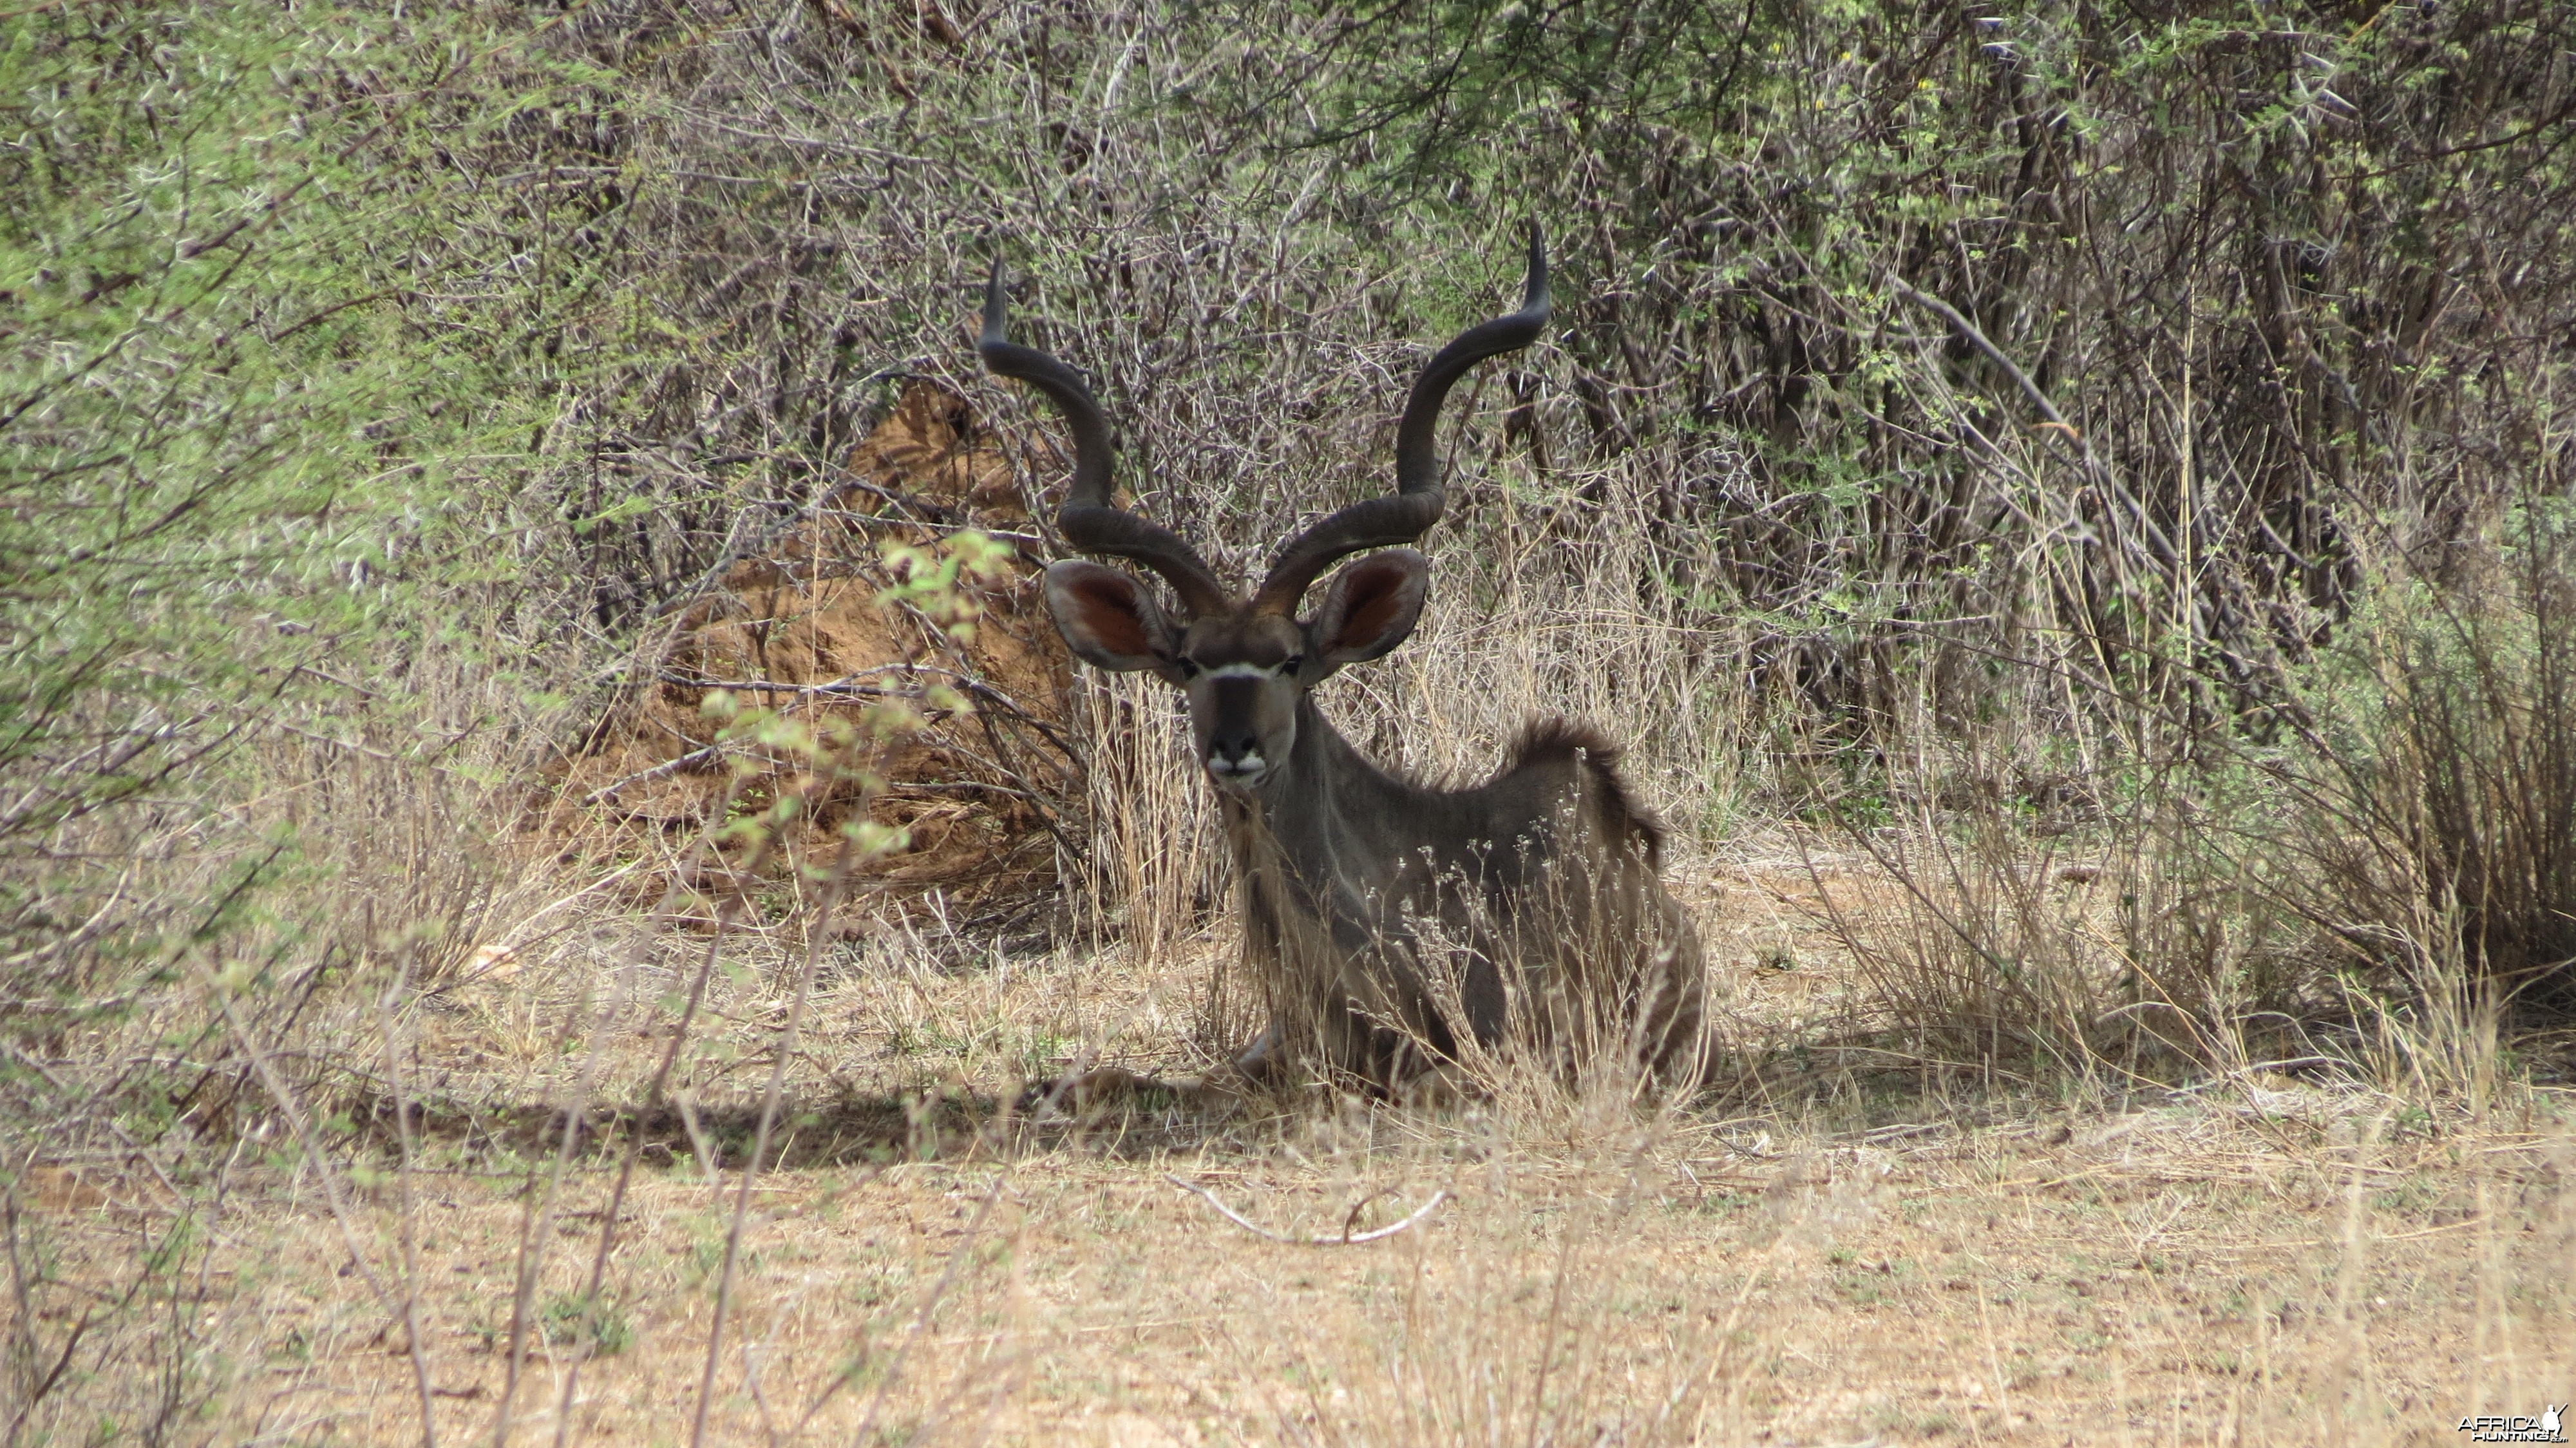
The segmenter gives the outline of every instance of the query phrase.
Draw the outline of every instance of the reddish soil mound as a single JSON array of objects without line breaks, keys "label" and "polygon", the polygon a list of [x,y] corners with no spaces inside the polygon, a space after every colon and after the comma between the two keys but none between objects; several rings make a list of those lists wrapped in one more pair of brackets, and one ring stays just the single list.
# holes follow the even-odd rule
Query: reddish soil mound
[{"label": "reddish soil mound", "polygon": [[[737,775],[736,811],[764,806],[794,782],[790,770],[739,746],[721,748],[700,704],[718,687],[819,725],[945,684],[972,705],[964,711],[921,708],[928,726],[896,746],[879,766],[888,786],[866,806],[870,818],[908,830],[909,846],[870,865],[866,878],[887,904],[932,896],[949,919],[997,924],[1027,915],[1056,882],[1054,831],[1065,802],[1079,798],[1079,769],[1065,730],[1068,665],[1037,593],[1027,506],[994,439],[976,430],[964,400],[918,380],[848,459],[842,483],[787,536],[731,567],[717,587],[675,619],[651,683],[621,698],[559,780],[558,806],[616,830],[694,839]],[[878,552],[887,542],[930,545],[967,527],[1002,536],[1020,553],[998,577],[960,582],[980,615],[964,640],[909,605],[878,600],[899,579]],[[859,794],[822,801],[767,875],[783,875],[792,863],[828,861]]]}]

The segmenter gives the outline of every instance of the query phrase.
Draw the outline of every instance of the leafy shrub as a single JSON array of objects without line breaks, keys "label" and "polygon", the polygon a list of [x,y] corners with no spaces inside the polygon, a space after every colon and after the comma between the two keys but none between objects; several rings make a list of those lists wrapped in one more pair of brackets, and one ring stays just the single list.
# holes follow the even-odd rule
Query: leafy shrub
[{"label": "leafy shrub", "polygon": [[2260,760],[2275,797],[2259,832],[2231,831],[2237,852],[2273,855],[2275,888],[2375,985],[2422,998],[2464,981],[2495,1002],[2558,1017],[2576,1006],[2576,682],[2576,518],[2562,496],[2529,497],[2502,517],[2494,533],[2439,552],[2428,569],[2392,578],[2323,652],[2303,694],[2300,724]]}]

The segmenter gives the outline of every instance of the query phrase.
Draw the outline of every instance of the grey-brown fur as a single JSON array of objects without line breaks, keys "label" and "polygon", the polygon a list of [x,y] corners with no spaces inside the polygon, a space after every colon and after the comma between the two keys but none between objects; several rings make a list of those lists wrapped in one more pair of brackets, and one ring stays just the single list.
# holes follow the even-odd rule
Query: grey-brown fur
[{"label": "grey-brown fur", "polygon": [[[1075,442],[1075,475],[1057,527],[1077,550],[1144,563],[1173,587],[1176,614],[1130,573],[1086,561],[1056,561],[1044,573],[1044,597],[1070,650],[1097,668],[1149,672],[1186,692],[1196,753],[1222,797],[1246,899],[1248,952],[1272,1005],[1272,1024],[1238,1064],[1259,1074],[1290,1053],[1314,1051],[1326,1066],[1390,1087],[1438,1065],[1516,1042],[1566,1062],[1607,1053],[1669,1074],[1703,1059],[1703,962],[1694,930],[1661,883],[1662,831],[1628,796],[1608,740],[1565,720],[1533,725],[1502,772],[1475,789],[1433,789],[1392,776],[1354,750],[1317,711],[1310,691],[1341,668],[1384,656],[1409,638],[1427,598],[1431,560],[1409,547],[1444,511],[1434,443],[1438,412],[1452,384],[1480,359],[1529,345],[1550,315],[1544,250],[1533,228],[1522,310],[1463,332],[1425,365],[1397,430],[1396,493],[1345,506],[1286,544],[1251,597],[1238,597],[1176,534],[1112,505],[1109,426],[1078,375],[1051,357],[1007,341],[999,270],[988,290],[980,351],[993,370],[1037,385],[1065,412]],[[1307,616],[1296,613],[1325,567],[1372,548],[1335,571]]]},{"label": "grey-brown fur", "polygon": [[1495,777],[1474,789],[1446,790],[1412,783],[1379,768],[1334,732],[1310,700],[1301,701],[1298,741],[1288,766],[1251,792],[1224,796],[1229,838],[1245,891],[1247,956],[1273,1003],[1273,1024],[1244,1065],[1258,1071],[1279,1048],[1311,1045],[1331,1067],[1388,1085],[1467,1048],[1498,1050],[1512,1040],[1555,1054],[1616,1052],[1666,1075],[1695,1068],[1704,1043],[1704,965],[1695,929],[1660,882],[1662,828],[1631,800],[1616,767],[1617,750],[1591,728],[1561,719],[1533,724]]}]

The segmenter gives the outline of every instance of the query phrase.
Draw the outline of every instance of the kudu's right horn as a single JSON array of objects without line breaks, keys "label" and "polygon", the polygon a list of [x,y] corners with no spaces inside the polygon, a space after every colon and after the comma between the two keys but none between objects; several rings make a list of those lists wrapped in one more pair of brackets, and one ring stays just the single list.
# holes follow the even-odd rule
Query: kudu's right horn
[{"label": "kudu's right horn", "polygon": [[1072,369],[1044,352],[1008,341],[1001,261],[997,255],[986,292],[978,352],[991,372],[1030,383],[1052,400],[1065,417],[1075,445],[1075,467],[1069,492],[1057,518],[1057,530],[1070,545],[1083,552],[1128,559],[1145,565],[1166,579],[1193,616],[1221,612],[1232,605],[1232,598],[1197,552],[1170,530],[1113,505],[1113,454],[1108,423],[1087,387]]}]

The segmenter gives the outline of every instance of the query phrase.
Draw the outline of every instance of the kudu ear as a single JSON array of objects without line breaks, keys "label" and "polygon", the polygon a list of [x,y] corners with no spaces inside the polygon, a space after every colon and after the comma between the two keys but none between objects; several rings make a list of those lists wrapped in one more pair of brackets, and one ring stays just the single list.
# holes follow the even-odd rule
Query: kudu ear
[{"label": "kudu ear", "polygon": [[1305,628],[1312,656],[1332,668],[1381,657],[1399,646],[1413,631],[1427,595],[1429,558],[1410,548],[1393,548],[1362,557],[1339,570],[1328,585],[1323,601]]},{"label": "kudu ear", "polygon": [[1143,585],[1123,571],[1083,561],[1065,560],[1048,565],[1042,579],[1046,602],[1062,637],[1077,656],[1101,669],[1116,672],[1151,671],[1171,682],[1180,682],[1173,661],[1173,634],[1161,611]]}]

